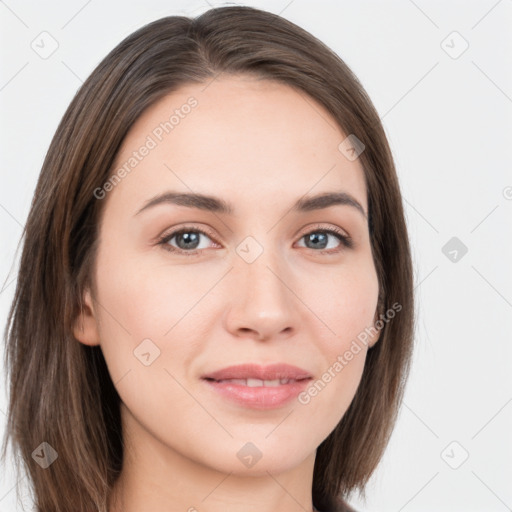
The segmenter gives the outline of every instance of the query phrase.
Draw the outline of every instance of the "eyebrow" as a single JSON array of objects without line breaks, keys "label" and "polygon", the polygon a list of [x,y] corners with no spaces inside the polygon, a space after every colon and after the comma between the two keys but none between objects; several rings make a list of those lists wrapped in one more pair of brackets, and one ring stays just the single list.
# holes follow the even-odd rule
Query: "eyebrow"
[{"label": "eyebrow", "polygon": [[[196,193],[187,193],[169,191],[158,195],[150,199],[137,211],[135,215],[139,215],[143,211],[160,204],[172,204],[228,215],[234,215],[234,209],[232,205],[224,200],[213,196]],[[351,195],[345,192],[326,192],[311,196],[299,198],[291,209],[294,212],[305,212],[323,209],[337,205],[344,205],[352,207],[361,213],[366,220],[367,215],[361,204]]]}]

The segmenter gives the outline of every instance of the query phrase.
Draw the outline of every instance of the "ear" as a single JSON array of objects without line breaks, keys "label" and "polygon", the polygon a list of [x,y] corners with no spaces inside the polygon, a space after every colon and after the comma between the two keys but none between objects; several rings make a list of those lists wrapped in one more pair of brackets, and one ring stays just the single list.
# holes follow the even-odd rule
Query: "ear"
[{"label": "ear", "polygon": [[371,348],[375,345],[380,338],[382,329],[377,329],[376,325],[375,327],[376,322],[380,319],[379,317],[383,310],[383,302],[381,297],[379,296],[378,304],[376,309],[373,323],[374,327],[377,331],[376,333],[371,335],[369,339],[368,347]]},{"label": "ear", "polygon": [[74,337],[80,342],[86,345],[93,346],[101,344],[97,324],[97,319],[90,290],[87,288],[84,293],[82,301],[82,308],[80,313],[75,320],[73,331]]},{"label": "ear", "polygon": [[[377,331],[374,335],[372,331],[372,335],[369,338],[368,344],[368,348],[372,348],[377,342],[380,338],[380,336],[381,330],[377,330]],[[373,325],[375,329],[375,323],[378,319],[378,309],[375,315]]]}]

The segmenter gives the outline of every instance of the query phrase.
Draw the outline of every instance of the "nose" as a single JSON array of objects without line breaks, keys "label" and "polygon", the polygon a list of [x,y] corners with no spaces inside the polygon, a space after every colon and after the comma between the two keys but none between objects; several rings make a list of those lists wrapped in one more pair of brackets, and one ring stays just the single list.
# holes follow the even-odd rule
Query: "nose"
[{"label": "nose", "polygon": [[297,331],[301,314],[299,308],[301,303],[296,294],[290,270],[286,268],[286,262],[278,261],[276,257],[268,255],[269,251],[265,251],[251,264],[238,257],[230,277],[230,299],[228,309],[224,317],[225,327],[232,334],[237,337],[250,337],[256,340],[284,339],[293,336]]}]

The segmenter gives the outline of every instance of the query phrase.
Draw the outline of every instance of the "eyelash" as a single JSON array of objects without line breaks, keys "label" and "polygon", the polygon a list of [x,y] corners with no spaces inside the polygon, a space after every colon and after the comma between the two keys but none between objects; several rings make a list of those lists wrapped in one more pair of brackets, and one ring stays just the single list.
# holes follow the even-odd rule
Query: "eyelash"
[{"label": "eyelash", "polygon": [[[165,234],[158,238],[157,245],[162,245],[163,249],[172,253],[181,254],[188,256],[197,256],[206,249],[198,249],[187,251],[173,247],[167,243],[177,235],[191,232],[203,234],[211,239],[215,242],[214,236],[206,230],[191,226],[189,227],[184,227],[170,233]],[[351,237],[346,235],[340,230],[336,228],[324,228],[316,227],[316,228],[303,234],[299,240],[313,233],[317,233],[330,234],[334,236],[341,242],[342,248],[326,250],[317,250],[311,249],[313,252],[332,255],[336,254],[342,251],[343,247],[347,249],[353,249],[353,241]]]}]

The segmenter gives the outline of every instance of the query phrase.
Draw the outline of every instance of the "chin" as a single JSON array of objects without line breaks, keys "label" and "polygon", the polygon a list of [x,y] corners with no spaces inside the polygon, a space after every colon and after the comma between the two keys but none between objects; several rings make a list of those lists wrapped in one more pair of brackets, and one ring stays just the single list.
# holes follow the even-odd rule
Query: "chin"
[{"label": "chin", "polygon": [[[273,433],[267,438],[268,430],[265,434],[255,435],[245,438],[236,437],[223,445],[217,444],[215,453],[210,452],[207,460],[203,462],[221,472],[235,474],[241,476],[268,476],[268,473],[276,474],[292,470],[310,456],[314,456],[316,452],[316,447],[312,445],[310,450],[307,449],[311,439],[294,439],[276,435],[275,439],[271,440]],[[202,450],[202,460],[206,451]]]}]

